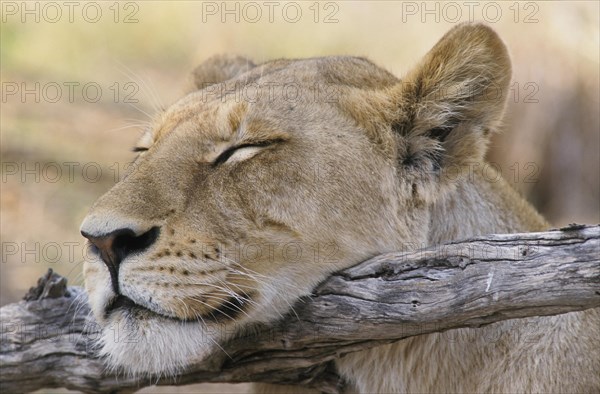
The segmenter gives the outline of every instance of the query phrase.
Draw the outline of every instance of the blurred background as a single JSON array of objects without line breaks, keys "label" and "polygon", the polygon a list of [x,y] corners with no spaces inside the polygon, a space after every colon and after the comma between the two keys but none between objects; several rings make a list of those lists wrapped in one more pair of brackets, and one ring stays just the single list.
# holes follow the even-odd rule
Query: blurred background
[{"label": "blurred background", "polygon": [[[488,158],[504,177],[546,216],[555,227],[573,223],[600,223],[599,2],[411,2],[371,1],[275,2],[270,5],[260,2],[23,2],[3,1],[2,5],[1,46],[1,223],[0,234],[2,246],[0,305],[17,301],[49,266],[69,278],[70,284],[81,284],[81,264],[86,249],[78,228],[90,204],[117,181],[134,155],[131,150],[144,124],[160,109],[179,99],[187,87],[190,70],[214,53],[242,54],[258,62],[285,57],[295,58],[334,55],[363,55],[399,76],[409,70],[449,28],[457,23],[472,20],[486,22],[500,33],[512,54],[513,76],[504,131],[494,137]],[[179,388],[180,392],[218,392],[244,390],[239,386],[202,385],[193,389]],[[172,388],[155,390],[173,392]]]}]

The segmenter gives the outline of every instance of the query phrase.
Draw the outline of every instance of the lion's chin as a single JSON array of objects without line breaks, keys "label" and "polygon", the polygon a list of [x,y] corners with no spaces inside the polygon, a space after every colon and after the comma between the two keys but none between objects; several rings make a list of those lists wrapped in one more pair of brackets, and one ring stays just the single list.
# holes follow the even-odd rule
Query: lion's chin
[{"label": "lion's chin", "polygon": [[190,365],[204,360],[212,353],[218,349],[216,344],[221,338],[217,331],[208,331],[201,322],[186,322],[155,316],[135,316],[125,311],[114,311],[104,326],[98,342],[100,356],[104,358],[109,369],[118,372],[123,372],[131,376],[174,376],[182,373]]}]

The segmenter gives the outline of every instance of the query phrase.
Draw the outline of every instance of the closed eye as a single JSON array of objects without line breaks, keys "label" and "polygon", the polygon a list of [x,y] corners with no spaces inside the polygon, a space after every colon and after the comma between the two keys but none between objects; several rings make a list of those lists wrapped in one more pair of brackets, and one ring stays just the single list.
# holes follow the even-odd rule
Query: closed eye
[{"label": "closed eye", "polygon": [[153,144],[153,140],[152,133],[150,129],[145,129],[141,137],[136,144],[132,150],[133,152],[140,153],[144,152],[149,150],[150,146]]},{"label": "closed eye", "polygon": [[[236,152],[240,152],[247,151],[247,157],[255,153],[262,148],[282,141],[280,140],[272,140],[270,141],[263,141],[243,144],[231,147],[222,152],[213,162],[212,165],[214,167],[218,166],[228,161]],[[240,157],[241,159],[246,157]]]}]

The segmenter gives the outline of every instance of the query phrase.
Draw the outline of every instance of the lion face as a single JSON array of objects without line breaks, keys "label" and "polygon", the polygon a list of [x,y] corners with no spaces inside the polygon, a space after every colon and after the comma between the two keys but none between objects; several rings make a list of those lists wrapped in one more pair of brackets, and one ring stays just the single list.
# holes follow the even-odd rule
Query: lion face
[{"label": "lion face", "polygon": [[[185,347],[201,355],[212,341],[220,341],[224,325],[273,320],[287,311],[296,298],[306,294],[331,272],[392,247],[398,240],[396,229],[403,224],[398,221],[394,163],[374,146],[362,129],[339,109],[334,95],[336,86],[317,76],[335,60],[314,59],[266,65],[218,85],[187,95],[161,115],[145,140],[129,174],[93,206],[81,229],[99,252],[96,260],[85,263],[86,285],[97,320],[108,326],[114,325],[131,341],[148,339],[149,345],[131,347],[105,338],[107,353],[116,363],[154,372],[163,369],[150,349],[159,337],[168,337],[170,341],[188,340]],[[361,59],[343,59],[365,69],[363,79],[371,72],[384,73]]]},{"label": "lion face", "polygon": [[[123,367],[134,373],[176,373],[191,360],[205,358],[238,329],[253,322],[269,322],[281,317],[299,297],[305,295],[332,272],[357,263],[373,255],[426,242],[430,205],[449,187],[440,168],[451,165],[459,168],[482,157],[487,134],[502,113],[503,99],[490,114],[482,114],[472,96],[488,89],[483,80],[469,79],[469,97],[452,90],[465,73],[450,69],[447,77],[434,70],[436,78],[446,77],[453,95],[446,104],[438,99],[430,109],[425,104],[436,91],[426,74],[447,47],[438,44],[417,72],[403,82],[364,59],[347,57],[276,61],[257,66],[239,58],[215,58],[195,70],[196,89],[159,115],[138,148],[140,152],[127,176],[94,204],[80,229],[90,241],[96,257],[84,263],[85,284],[96,320],[103,326],[102,351],[112,367]],[[489,53],[475,52],[489,63],[506,54],[495,34],[483,26],[465,26],[452,30],[442,41],[486,46]],[[492,67],[487,76],[504,83],[506,70]],[[458,103],[456,112],[447,110],[458,95],[470,104]]]}]

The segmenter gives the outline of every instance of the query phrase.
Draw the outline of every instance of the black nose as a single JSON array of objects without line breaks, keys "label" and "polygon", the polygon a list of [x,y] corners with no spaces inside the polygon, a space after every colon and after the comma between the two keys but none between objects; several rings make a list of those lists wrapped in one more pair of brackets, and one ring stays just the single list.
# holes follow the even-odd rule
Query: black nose
[{"label": "black nose", "polygon": [[107,234],[99,235],[93,235],[83,231],[80,233],[91,242],[93,248],[99,253],[102,260],[106,265],[110,273],[112,285],[115,292],[119,294],[118,273],[120,264],[127,256],[144,250],[154,243],[159,236],[159,227],[153,227],[148,231],[140,235],[136,235],[132,229],[126,228],[116,230]]}]

